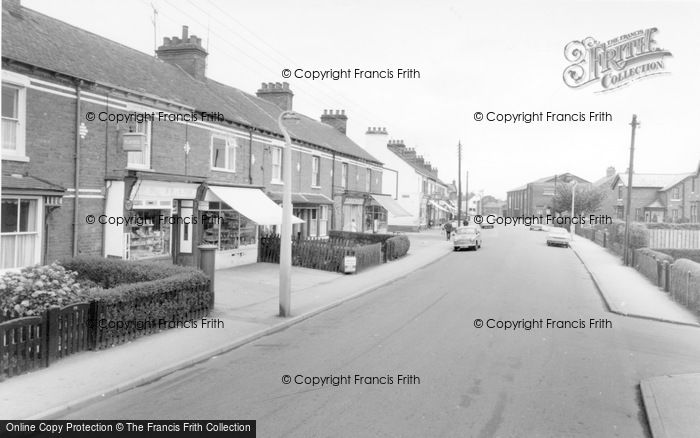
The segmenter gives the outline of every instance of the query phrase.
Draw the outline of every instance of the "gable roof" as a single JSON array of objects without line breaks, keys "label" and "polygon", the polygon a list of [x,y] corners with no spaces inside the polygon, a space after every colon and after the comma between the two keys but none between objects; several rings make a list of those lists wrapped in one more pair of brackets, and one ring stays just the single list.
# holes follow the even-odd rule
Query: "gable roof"
[{"label": "gable roof", "polygon": [[[3,1],[2,20],[2,57],[53,72],[109,87],[130,91],[147,96],[154,96],[202,111],[222,113],[225,119],[247,127],[259,129],[278,136],[282,135],[277,124],[277,119],[282,110],[270,102],[232,87],[210,79],[196,80],[176,65],[170,64],[147,54],[27,8],[8,8]],[[378,164],[382,163],[335,128],[306,116],[300,115],[300,121],[287,129],[293,139]]]},{"label": "gable roof", "polygon": [[409,165],[419,174],[426,177],[434,179],[443,184],[438,178],[437,172],[429,171],[426,167],[422,166],[416,162],[410,157],[403,154],[397,150],[389,147],[389,150]]},{"label": "gable roof", "polygon": [[567,182],[573,179],[575,179],[582,183],[589,183],[589,181],[575,175],[567,172],[544,177],[530,182],[526,184],[517,187],[508,191],[508,192],[512,192],[524,190],[531,184],[537,184],[552,183],[557,180],[563,183]]},{"label": "gable roof", "polygon": [[[692,173],[674,174],[641,174],[633,173],[632,178],[632,186],[639,188],[657,188],[660,190],[667,190],[689,176],[693,175]],[[623,186],[627,186],[629,175],[628,173],[620,173],[615,176],[611,183],[611,188],[615,188],[618,183]]]}]

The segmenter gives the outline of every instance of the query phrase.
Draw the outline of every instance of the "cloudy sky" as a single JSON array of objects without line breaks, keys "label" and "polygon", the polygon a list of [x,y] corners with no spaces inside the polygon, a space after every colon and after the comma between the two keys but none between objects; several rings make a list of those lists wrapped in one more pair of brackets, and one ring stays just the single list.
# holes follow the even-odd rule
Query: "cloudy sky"
[{"label": "cloudy sky", "polygon": [[[463,172],[470,171],[470,188],[503,198],[507,190],[544,176],[568,171],[592,181],[602,177],[609,165],[623,172],[628,166],[631,116],[636,113],[642,123],[637,135],[635,166],[637,172],[677,173],[694,171],[700,161],[700,142],[697,133],[700,117],[700,50],[700,2],[621,1],[473,2],[441,0],[341,1],[300,0],[296,1],[178,0],[70,1],[22,0],[23,5],[150,54],[154,53],[153,5],[157,11],[156,39],[159,46],[164,36],[179,36],[184,24],[209,47],[208,76],[254,94],[261,82],[282,81],[282,69],[349,69],[378,70],[412,68],[420,70],[420,79],[351,79],[332,80],[288,79],[295,94],[294,109],[317,119],[324,109],[345,109],[349,117],[349,136],[362,146],[367,126],[386,126],[391,138],[403,140],[438,167],[440,178],[447,182],[457,178],[457,142],[464,144]],[[564,58],[564,47],[571,41],[591,37],[602,42],[652,26],[657,28],[656,45],[673,53],[664,60],[666,74],[649,77],[612,92],[598,93],[600,85],[571,89],[562,80],[563,71],[570,63]],[[540,112],[572,113],[609,112],[612,122],[552,122],[508,124],[473,120],[476,111],[501,113]]]}]

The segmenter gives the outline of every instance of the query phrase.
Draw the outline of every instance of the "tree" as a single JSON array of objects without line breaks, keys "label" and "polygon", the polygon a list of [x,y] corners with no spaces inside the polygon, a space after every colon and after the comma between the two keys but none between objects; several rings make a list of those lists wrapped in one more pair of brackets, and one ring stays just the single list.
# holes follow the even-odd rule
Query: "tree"
[{"label": "tree", "polygon": [[[605,192],[602,188],[598,188],[585,184],[577,184],[575,189],[576,193],[575,198],[574,214],[579,215],[584,215],[594,213],[600,208],[606,196]],[[553,207],[555,212],[571,212],[572,183],[562,183],[557,185],[557,189],[553,199]]]}]

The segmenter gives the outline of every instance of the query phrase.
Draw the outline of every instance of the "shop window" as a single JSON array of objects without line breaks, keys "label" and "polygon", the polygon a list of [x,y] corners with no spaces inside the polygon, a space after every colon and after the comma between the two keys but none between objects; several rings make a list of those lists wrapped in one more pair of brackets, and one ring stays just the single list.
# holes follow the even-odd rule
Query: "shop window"
[{"label": "shop window", "polygon": [[375,205],[370,205],[365,208],[365,231],[370,232],[376,232],[383,228],[386,228],[387,220],[387,211],[383,207]]},{"label": "shop window", "polygon": [[271,148],[272,162],[272,183],[282,183],[282,148],[274,146]]},{"label": "shop window", "polygon": [[131,132],[144,133],[146,137],[143,151],[133,152],[127,152],[127,165],[129,168],[150,169],[151,145],[151,121],[146,120],[140,123],[135,123],[130,130]]},{"label": "shop window", "polygon": [[0,250],[0,269],[21,268],[39,263],[41,249],[40,244],[40,229],[39,222],[40,218],[38,214],[39,200],[30,198],[15,198],[3,197],[1,205]]},{"label": "shop window", "polygon": [[236,167],[236,151],[237,143],[235,138],[213,135],[211,138],[211,165],[213,169],[218,170],[235,171]]},{"label": "shop window", "polygon": [[145,209],[139,209],[133,211],[128,232],[129,236],[129,259],[134,260],[170,255],[171,231],[171,210]]},{"label": "shop window", "polygon": [[202,239],[203,243],[212,244],[217,245],[218,249],[222,251],[238,249],[247,245],[255,245],[257,241],[257,225],[239,213],[223,202],[209,202],[209,210],[203,212],[203,234]]}]

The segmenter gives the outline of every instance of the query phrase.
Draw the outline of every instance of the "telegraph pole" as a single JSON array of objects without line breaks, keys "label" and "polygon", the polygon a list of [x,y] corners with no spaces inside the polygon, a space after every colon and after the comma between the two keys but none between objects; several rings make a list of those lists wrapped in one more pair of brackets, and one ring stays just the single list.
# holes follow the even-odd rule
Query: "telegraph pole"
[{"label": "telegraph pole", "polygon": [[462,149],[461,140],[458,143],[458,195],[457,218],[457,224],[458,228],[462,223],[461,216],[461,203],[462,199],[461,170],[461,165]]},{"label": "telegraph pole", "polygon": [[631,199],[633,180],[634,149],[635,143],[635,137],[636,129],[639,124],[637,121],[637,116],[635,113],[632,118],[632,122],[629,124],[632,126],[631,135],[630,157],[628,173],[628,180],[625,213],[626,222],[624,240],[624,261],[625,265],[629,265],[629,240],[631,221]]}]

